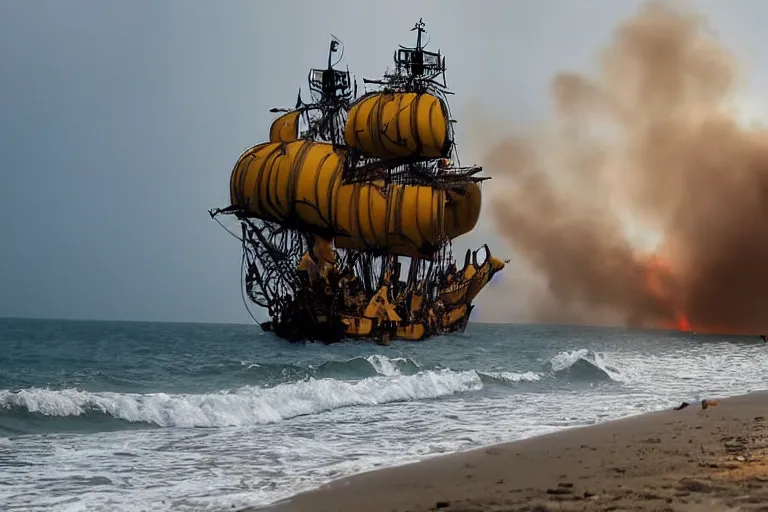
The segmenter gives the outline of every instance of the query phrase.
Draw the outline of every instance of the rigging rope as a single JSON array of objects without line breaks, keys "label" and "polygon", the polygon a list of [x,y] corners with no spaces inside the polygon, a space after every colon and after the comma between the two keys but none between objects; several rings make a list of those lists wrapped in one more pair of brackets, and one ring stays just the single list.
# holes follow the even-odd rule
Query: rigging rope
[{"label": "rigging rope", "polygon": [[246,256],[245,258],[246,250],[244,245],[243,248],[241,259],[241,295],[242,300],[247,312],[254,322],[260,325],[261,324],[255,317],[251,311],[246,300],[245,293],[245,288],[242,281],[243,277],[245,273],[245,264]]},{"label": "rigging rope", "polygon": [[239,237],[224,225],[218,218],[214,217],[212,218],[226,231],[232,236],[242,243],[244,240]]}]

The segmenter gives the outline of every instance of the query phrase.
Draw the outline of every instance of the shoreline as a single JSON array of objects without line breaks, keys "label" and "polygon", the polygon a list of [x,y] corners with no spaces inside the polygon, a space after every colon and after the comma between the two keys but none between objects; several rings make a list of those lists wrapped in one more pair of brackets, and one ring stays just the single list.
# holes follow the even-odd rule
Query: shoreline
[{"label": "shoreline", "polygon": [[699,402],[681,410],[667,409],[634,415],[593,425],[569,428],[520,440],[427,458],[421,461],[372,470],[341,478],[268,505],[243,508],[240,512],[336,511],[411,512],[433,510],[456,511],[505,510],[581,510],[730,510],[738,506],[742,510],[768,510],[768,391],[757,391],[718,400],[718,406],[703,410]]}]

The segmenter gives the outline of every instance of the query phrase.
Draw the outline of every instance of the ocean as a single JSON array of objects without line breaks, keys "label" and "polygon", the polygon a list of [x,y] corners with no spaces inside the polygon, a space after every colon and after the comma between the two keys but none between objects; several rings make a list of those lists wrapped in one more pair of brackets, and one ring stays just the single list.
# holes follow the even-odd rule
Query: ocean
[{"label": "ocean", "polygon": [[620,329],[471,323],[465,333],[416,343],[396,342],[387,347],[355,342],[333,346],[291,345],[251,325],[91,322],[5,319],[0,324],[0,508],[5,511],[175,511],[228,510],[269,503],[347,475],[439,455],[678,405],[682,402],[728,396],[765,388],[768,377],[768,347],[759,339]]}]

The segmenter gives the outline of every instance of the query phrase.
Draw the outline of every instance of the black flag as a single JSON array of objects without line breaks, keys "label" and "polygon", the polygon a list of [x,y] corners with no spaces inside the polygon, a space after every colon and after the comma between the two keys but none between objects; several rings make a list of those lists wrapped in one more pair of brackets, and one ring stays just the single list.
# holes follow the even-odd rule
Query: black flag
[{"label": "black flag", "polygon": [[333,53],[337,52],[340,42],[336,37],[332,35],[331,38],[330,49],[331,53]]}]

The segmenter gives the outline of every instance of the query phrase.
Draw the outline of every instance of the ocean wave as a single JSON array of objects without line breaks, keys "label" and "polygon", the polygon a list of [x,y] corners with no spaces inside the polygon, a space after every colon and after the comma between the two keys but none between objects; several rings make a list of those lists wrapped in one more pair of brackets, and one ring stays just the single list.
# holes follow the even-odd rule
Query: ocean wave
[{"label": "ocean wave", "polygon": [[305,363],[282,365],[238,360],[239,371],[259,373],[231,388],[227,385],[215,390],[149,392],[116,390],[88,390],[73,386],[61,389],[34,387],[12,390],[0,390],[0,437],[26,432],[96,431],[126,428],[171,427],[223,427],[268,424],[300,416],[313,415],[351,406],[374,406],[389,403],[435,399],[463,392],[477,391],[486,386],[524,391],[528,386],[546,386],[550,383],[610,381],[625,382],[628,377],[605,354],[579,349],[557,353],[538,371],[492,369],[450,368],[439,365],[425,367],[409,357],[392,357],[378,354],[324,362],[315,366]]},{"label": "ocean wave", "polygon": [[364,357],[357,357],[342,361],[327,361],[318,366],[315,370],[315,374],[321,376],[359,378],[370,377],[379,375],[384,376],[411,375],[418,373],[421,369],[420,365],[410,358],[400,357],[390,357],[376,354]]},{"label": "ocean wave", "polygon": [[627,382],[629,378],[626,372],[622,371],[606,354],[593,352],[586,349],[577,349],[561,352],[550,358],[540,371],[522,371],[518,372],[506,371],[477,371],[482,381],[489,384],[512,384],[544,382],[548,381],[573,382],[594,382],[604,381]]},{"label": "ocean wave", "polygon": [[412,375],[400,375],[397,366],[390,367],[385,364],[380,370],[391,374],[365,378],[354,383],[330,378],[316,379],[312,377],[299,382],[286,383],[267,388],[256,386],[245,386],[235,390],[201,394],[176,394],[156,393],[140,394],[105,392],[90,392],[77,389],[52,390],[36,388],[0,392],[0,418],[4,410],[12,414],[30,414],[61,418],[100,414],[132,423],[143,423],[164,427],[222,427],[272,423],[299,416],[315,414],[345,407],[365,405],[369,406],[398,402],[440,398],[457,393],[480,390],[484,386],[476,371],[422,371]]},{"label": "ocean wave", "polygon": [[578,349],[576,350],[560,352],[549,360],[548,365],[552,373],[559,379],[588,380],[625,382],[629,379],[623,371],[609,361],[608,357],[603,353],[590,351],[586,349]]},{"label": "ocean wave", "polygon": [[528,371],[520,373],[516,372],[478,372],[478,374],[482,380],[487,382],[502,383],[536,382],[541,381],[544,376],[542,373]]},{"label": "ocean wave", "polygon": [[340,380],[357,380],[368,377],[379,376],[412,375],[417,373],[422,369],[420,365],[410,358],[400,357],[390,357],[382,355],[372,355],[364,357],[355,357],[350,359],[326,361],[318,365],[306,364],[279,364],[261,363],[253,361],[240,361],[239,370],[261,383],[274,384],[289,381],[302,380],[308,378],[332,378]]}]

